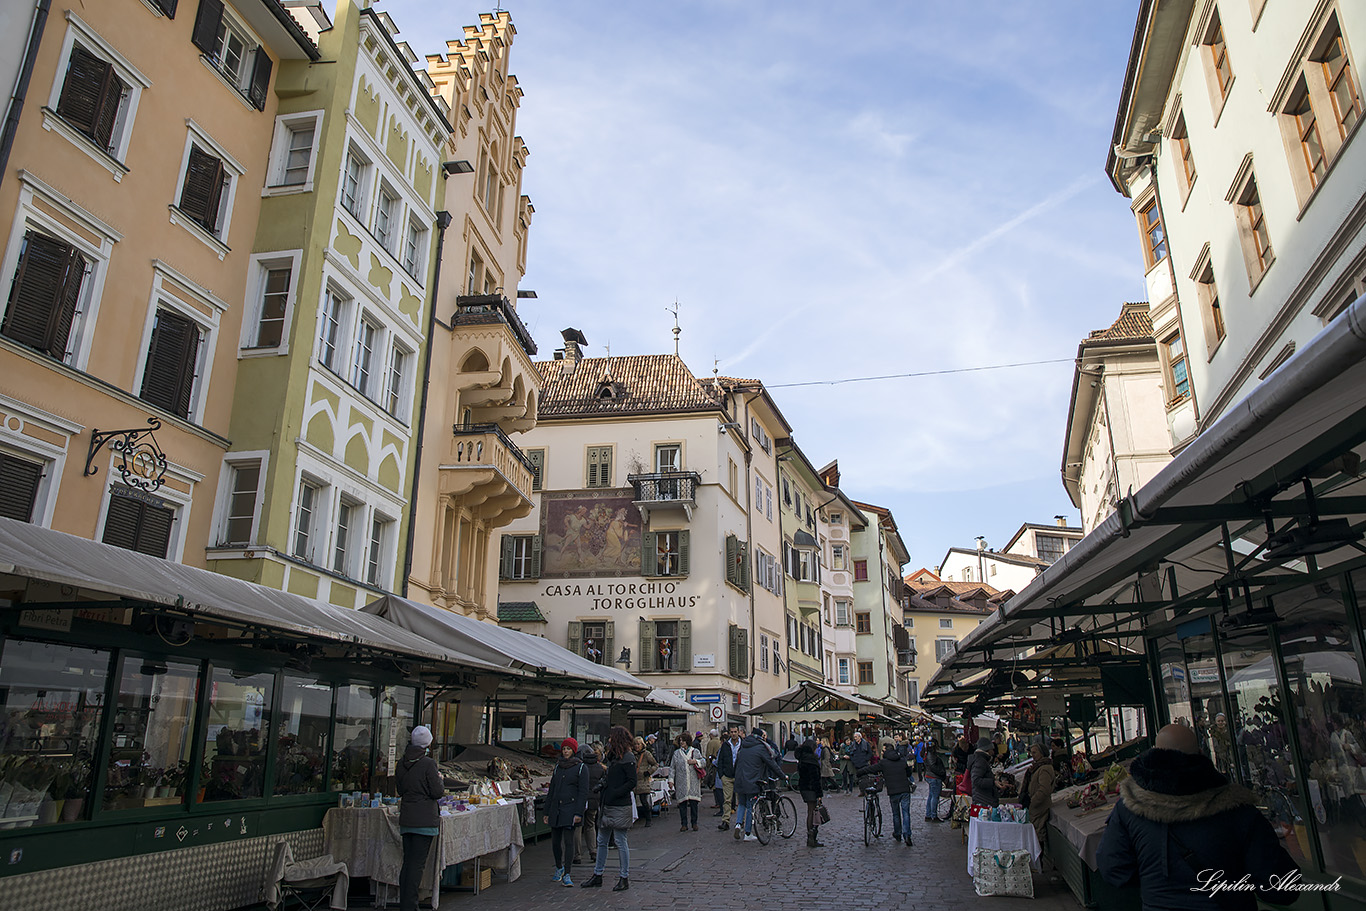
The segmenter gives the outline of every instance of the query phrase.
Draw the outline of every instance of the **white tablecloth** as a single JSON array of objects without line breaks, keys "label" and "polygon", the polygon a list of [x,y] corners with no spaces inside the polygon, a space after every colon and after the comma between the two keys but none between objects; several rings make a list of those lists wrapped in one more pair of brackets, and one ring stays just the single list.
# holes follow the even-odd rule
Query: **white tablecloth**
[{"label": "white tablecloth", "polygon": [[1026,850],[1030,852],[1032,865],[1037,871],[1040,862],[1041,848],[1033,825],[1028,823],[994,822],[970,818],[968,833],[968,872],[970,876],[975,875],[975,856],[979,848],[1008,851]]},{"label": "white tablecloth", "polygon": [[[510,803],[502,806],[484,806],[472,811],[441,817],[440,837],[435,838],[424,869],[422,895],[430,894],[431,908],[439,905],[439,884],[443,872],[448,865],[480,858],[484,865],[506,870],[510,882],[520,877],[520,855],[523,845],[518,804]],[[351,877],[370,877],[374,883],[397,886],[402,863],[402,846],[398,823],[397,806],[388,808],[330,809],[324,817],[324,850],[337,860],[346,862]]]}]

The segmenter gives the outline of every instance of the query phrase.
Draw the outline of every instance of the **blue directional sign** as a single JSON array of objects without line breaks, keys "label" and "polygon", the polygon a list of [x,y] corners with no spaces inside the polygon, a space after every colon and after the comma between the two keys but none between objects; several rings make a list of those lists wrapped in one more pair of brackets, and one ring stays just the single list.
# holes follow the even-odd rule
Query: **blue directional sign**
[{"label": "blue directional sign", "polygon": [[689,694],[688,699],[691,703],[698,704],[713,704],[722,702],[722,698],[721,694],[711,693],[713,694]]}]

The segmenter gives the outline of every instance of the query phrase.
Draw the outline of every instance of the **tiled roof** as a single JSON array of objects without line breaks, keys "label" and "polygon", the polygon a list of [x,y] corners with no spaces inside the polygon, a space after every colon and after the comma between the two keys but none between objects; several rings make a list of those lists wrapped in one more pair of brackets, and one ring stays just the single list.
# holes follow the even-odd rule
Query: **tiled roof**
[{"label": "tiled roof", "polygon": [[989,596],[997,594],[998,590],[988,584],[968,581],[949,581],[918,583],[907,581],[906,585],[917,594],[922,594],[942,588],[949,588],[956,597],[962,594],[980,589],[986,591]]},{"label": "tiled roof", "polygon": [[532,622],[547,622],[547,618],[542,613],[535,602],[498,602],[498,622],[503,623]]},{"label": "tiled roof", "polygon": [[[607,358],[584,358],[578,361],[560,360],[537,362],[536,366],[544,381],[537,411],[540,419],[575,416],[702,412],[721,409],[721,401],[711,393],[710,385],[696,379],[677,355],[639,355]],[[610,379],[619,393],[610,397],[598,397],[602,382]]]},{"label": "tiled roof", "polygon": [[1123,305],[1120,316],[1106,329],[1093,331],[1087,336],[1087,341],[1100,340],[1150,340],[1154,337],[1148,302],[1127,302]]},{"label": "tiled roof", "polygon": [[955,613],[965,613],[979,615],[991,613],[994,609],[990,607],[979,607],[969,601],[962,601],[955,598],[951,599],[947,606],[942,605],[935,601],[912,594],[907,600],[907,606],[903,609],[940,613],[950,612]]}]

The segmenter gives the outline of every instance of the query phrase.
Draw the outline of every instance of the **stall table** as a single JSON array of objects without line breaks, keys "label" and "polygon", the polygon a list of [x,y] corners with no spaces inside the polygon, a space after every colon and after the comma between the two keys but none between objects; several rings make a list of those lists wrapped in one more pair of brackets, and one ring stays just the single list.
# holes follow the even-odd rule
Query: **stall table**
[{"label": "stall table", "polygon": [[[509,881],[520,878],[520,854],[523,846],[519,801],[511,801],[502,805],[482,806],[440,818],[440,836],[435,838],[425,866],[422,895],[429,896],[430,906],[435,909],[439,904],[442,872],[451,865],[472,860],[506,872]],[[402,864],[402,843],[399,831],[398,806],[389,807],[329,810],[323,820],[324,852],[346,863],[351,877],[370,877],[377,907],[383,907],[398,886]],[[480,873],[477,868],[474,879],[477,891]]]},{"label": "stall table", "polygon": [[1049,824],[1048,854],[1078,901],[1086,908],[1102,907],[1119,911],[1137,910],[1140,906],[1137,889],[1119,889],[1110,885],[1098,873],[1097,853],[1110,815],[1118,799],[1117,795],[1108,795],[1106,804],[1089,811],[1065,806],[1067,799],[1083,789],[1086,785],[1075,785],[1054,793]]},{"label": "stall table", "polygon": [[992,850],[1008,851],[1029,850],[1032,868],[1039,870],[1042,850],[1033,825],[1029,823],[1005,822],[995,822],[974,817],[969,820],[967,840],[968,844],[968,872],[970,876],[976,875],[975,862],[977,850],[982,848]]}]

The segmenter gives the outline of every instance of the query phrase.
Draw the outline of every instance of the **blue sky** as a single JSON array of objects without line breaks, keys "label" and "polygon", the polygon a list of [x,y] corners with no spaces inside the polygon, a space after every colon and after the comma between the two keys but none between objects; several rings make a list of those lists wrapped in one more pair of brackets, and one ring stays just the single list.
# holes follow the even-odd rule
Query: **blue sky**
[{"label": "blue sky", "polygon": [[[770,385],[1072,358],[1081,337],[1115,319],[1123,301],[1144,298],[1138,235],[1126,203],[1103,175],[1137,4],[1096,0],[970,3],[507,0],[517,31],[510,65],[525,93],[517,127],[531,150],[523,188],[535,207],[524,287],[540,295],[519,308],[545,356],[560,344],[559,329],[581,328],[593,356],[671,352],[672,302],[679,301],[683,356],[695,373],[758,377]],[[1079,522],[1058,478],[1073,364],[1066,363],[885,381],[772,389],[801,447],[818,466],[838,457],[846,494],[892,508],[912,556],[908,570],[938,564],[949,546],[971,546],[977,534],[1000,548],[1023,521],[1050,522],[1057,513]],[[382,3],[418,55],[439,51],[485,8],[451,0],[387,0]]]}]

